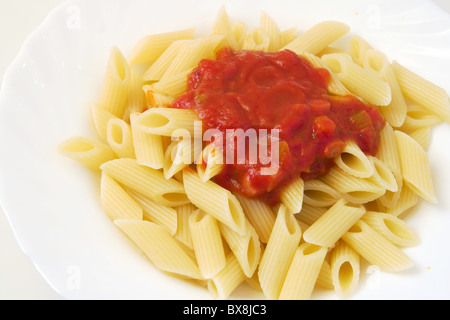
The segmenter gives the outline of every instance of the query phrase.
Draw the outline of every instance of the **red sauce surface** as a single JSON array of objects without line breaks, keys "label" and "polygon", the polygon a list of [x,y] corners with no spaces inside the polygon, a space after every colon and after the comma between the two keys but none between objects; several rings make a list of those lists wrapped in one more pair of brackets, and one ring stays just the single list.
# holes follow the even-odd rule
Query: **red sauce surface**
[{"label": "red sauce surface", "polygon": [[305,180],[317,178],[325,174],[334,163],[333,159],[342,152],[346,141],[354,140],[366,154],[375,155],[378,149],[380,131],[384,126],[385,122],[376,108],[365,104],[353,96],[338,97],[329,95],[327,89],[330,76],[328,70],[315,68],[305,59],[288,50],[272,53],[253,51],[233,51],[229,49],[223,49],[217,53],[217,60],[202,60],[194,71],[190,74],[186,93],[176,99],[171,107],[178,108],[189,108],[195,111],[202,120],[204,130],[215,128],[225,133],[229,129],[279,129],[280,147],[278,173],[268,176],[260,175],[262,164],[226,164],[221,173],[214,178],[216,182],[231,191],[238,192],[246,197],[262,199],[273,205],[279,202],[279,195],[283,188],[299,175]]}]

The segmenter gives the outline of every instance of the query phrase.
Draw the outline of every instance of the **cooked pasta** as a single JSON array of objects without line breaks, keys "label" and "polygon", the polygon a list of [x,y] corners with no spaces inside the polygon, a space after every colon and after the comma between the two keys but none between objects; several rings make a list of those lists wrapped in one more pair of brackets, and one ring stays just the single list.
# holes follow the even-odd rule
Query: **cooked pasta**
[{"label": "cooked pasta", "polygon": [[[398,272],[411,268],[415,263],[402,249],[419,244],[419,235],[402,218],[423,199],[432,203],[438,202],[427,152],[431,142],[432,127],[445,121],[450,122],[450,106],[447,92],[396,62],[390,62],[387,56],[358,35],[349,35],[349,46],[343,48],[339,40],[350,33],[349,25],[336,21],[323,21],[300,33],[295,26],[283,31],[266,12],[261,13],[259,25],[253,26],[231,19],[223,5],[218,13],[209,34],[195,36],[195,28],[144,36],[133,48],[126,58],[117,46],[110,49],[99,100],[88,104],[95,137],[73,137],[58,145],[61,153],[100,174],[100,204],[106,215],[145,255],[161,271],[194,281],[209,290],[213,297],[226,300],[242,284],[251,286],[269,299],[312,299],[315,289],[332,290],[341,298],[346,299],[356,292],[363,266],[373,263],[384,272]],[[293,132],[299,140],[307,136],[332,135],[348,129],[347,137],[327,146],[331,152],[303,172],[307,175],[293,174],[289,182],[276,189],[286,167],[279,166],[277,173],[258,176],[254,164],[243,161],[244,168],[251,168],[243,175],[230,167],[228,151],[212,141],[213,134],[202,140],[204,121],[215,112],[228,118],[227,102],[238,103],[241,109],[251,108],[245,93],[230,90],[241,76],[235,67],[223,66],[224,77],[231,79],[227,84],[225,98],[217,99],[211,108],[202,113],[186,107],[182,98],[191,90],[201,73],[197,67],[212,61],[216,55],[235,55],[237,50],[259,57],[273,55],[289,50],[289,59],[301,57],[300,62],[323,77],[319,93],[335,97],[326,101],[305,99],[305,106],[295,103],[296,109],[276,110],[278,104],[293,104],[289,97],[310,90],[313,85],[307,81],[296,84],[295,90],[272,84],[275,68],[267,67],[244,77],[249,84],[279,90],[278,94],[258,97],[261,104],[267,103],[270,108],[254,110],[254,118],[265,112],[270,114],[266,120],[279,116],[301,128],[314,122],[313,131]],[[357,97],[371,112],[380,112],[380,124],[369,128],[352,118],[354,124],[363,126],[358,141],[354,130],[341,127],[333,120],[323,123],[314,121],[336,106],[330,100],[345,101],[349,96]],[[293,149],[302,147],[283,141],[279,148],[282,164],[290,163]],[[263,192],[279,191],[277,200],[258,196],[258,183],[267,183]],[[194,91],[193,100],[199,105],[206,101],[208,88],[203,87],[201,92]],[[371,153],[363,151],[368,138],[379,139],[378,148]],[[317,158],[320,141],[301,149]],[[313,110],[313,119],[296,113]],[[216,119],[218,126],[225,126],[225,119]],[[235,110],[233,122],[243,115]],[[229,180],[230,189],[224,186],[224,180]],[[215,78],[212,72],[205,77]]]}]

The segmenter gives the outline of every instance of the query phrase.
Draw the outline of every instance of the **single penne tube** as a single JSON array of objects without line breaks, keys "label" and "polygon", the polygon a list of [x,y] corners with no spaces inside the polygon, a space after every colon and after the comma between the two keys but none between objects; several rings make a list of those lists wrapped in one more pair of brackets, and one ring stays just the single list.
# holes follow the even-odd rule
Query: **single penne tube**
[{"label": "single penne tube", "polygon": [[401,127],[405,120],[407,113],[407,105],[396,76],[391,64],[385,55],[377,50],[371,49],[366,52],[363,64],[364,68],[369,69],[378,74],[380,78],[388,83],[391,89],[391,93],[392,99],[390,104],[385,107],[380,107],[380,111],[387,122],[394,127]]},{"label": "single penne tube", "polygon": [[102,171],[100,189],[100,199],[102,207],[105,212],[111,220],[122,219],[130,219],[143,220],[143,210],[135,200],[113,179]]},{"label": "single penne tube", "polygon": [[159,269],[163,271],[192,279],[203,279],[198,266],[186,252],[170,234],[166,229],[152,222],[139,220],[115,220],[114,223],[138,248],[142,250],[152,263]]},{"label": "single penne tube", "polygon": [[100,106],[96,103],[92,102],[89,105],[90,115],[93,125],[99,137],[102,141],[107,142],[107,125],[110,119],[120,119],[106,109]]},{"label": "single penne tube", "polygon": [[333,283],[333,286],[338,296],[345,299],[351,296],[355,291],[359,282],[360,272],[360,255],[346,243],[340,239],[330,253],[330,261],[331,275]]},{"label": "single penne tube", "polygon": [[224,224],[219,224],[221,236],[222,235],[229,247],[236,257],[240,264],[242,269],[247,277],[251,279],[257,268],[260,260],[261,252],[261,247],[258,235],[256,231],[251,224],[247,220],[246,227],[246,235],[240,235]]},{"label": "single penne tube", "polygon": [[129,64],[152,63],[158,59],[167,49],[174,41],[192,39],[195,32],[195,28],[189,28],[170,32],[148,35],[140,39],[131,51],[128,57]]},{"label": "single penne tube", "polygon": [[362,205],[354,205],[343,199],[341,199],[307,229],[303,235],[304,240],[309,243],[325,247],[333,247],[337,241],[363,216],[366,211]]},{"label": "single penne tube", "polygon": [[280,49],[281,45],[281,32],[276,22],[265,12],[261,12],[260,19],[260,29],[264,31],[267,36],[269,40],[269,45],[267,49],[267,51],[272,52],[274,52]]},{"label": "single penne tube", "polygon": [[258,274],[262,290],[267,299],[278,300],[288,271],[290,263],[300,242],[302,234],[301,229],[294,216],[284,205],[280,205],[275,223],[270,237],[261,259],[258,270]]},{"label": "single penne tube", "polygon": [[139,115],[136,119],[135,126],[139,129],[146,133],[167,136],[172,136],[175,130],[184,130],[194,138],[194,134],[195,122],[200,120],[199,116],[194,111],[187,109],[166,108],[160,107],[162,108],[152,108]]},{"label": "single penne tube", "polygon": [[421,197],[432,203],[437,203],[437,199],[432,179],[432,175],[428,157],[425,151],[420,145],[420,144],[408,135],[400,131],[395,131],[395,135],[399,151],[402,173],[403,179],[408,186]]},{"label": "single penne tube", "polygon": [[194,148],[191,139],[180,139],[177,141],[173,141],[167,148],[165,152],[163,170],[164,175],[167,180],[175,176],[178,172],[182,171],[186,167],[194,162]]},{"label": "single penne tube", "polygon": [[255,29],[247,33],[244,39],[242,46],[242,50],[248,50],[261,51],[268,52],[269,50],[270,44],[270,40],[269,36],[265,31],[260,28],[255,28]]},{"label": "single penne tube", "polygon": [[131,73],[128,63],[118,48],[114,46],[111,49],[106,70],[102,89],[99,102],[99,106],[107,110],[119,118],[123,117],[128,101],[128,96],[131,79]]},{"label": "single penne tube", "polygon": [[196,162],[197,171],[199,176],[202,181],[208,181],[221,172],[224,166],[224,162],[223,155],[222,151],[217,148],[214,143],[210,143],[203,149]]},{"label": "single penne tube", "polygon": [[150,134],[141,130],[140,128],[136,127],[136,119],[139,117],[140,113],[133,113],[130,117],[132,135],[134,147],[135,155],[137,162],[141,165],[147,166],[154,169],[162,169],[164,164],[164,152],[162,140],[162,137],[159,135]]},{"label": "single penne tube", "polygon": [[238,194],[234,194],[242,206],[246,217],[249,221],[252,226],[256,231],[258,235],[259,240],[263,243],[267,243],[271,233],[276,217],[270,206],[261,200],[255,199],[246,198]]},{"label": "single penne tube", "polygon": [[379,159],[373,156],[369,156],[369,160],[370,160],[374,169],[374,174],[368,179],[373,183],[391,192],[397,192],[398,188],[397,179],[394,173],[390,167]]},{"label": "single penne tube", "polygon": [[183,184],[173,179],[165,180],[163,173],[159,171],[145,166],[139,165],[135,159],[130,159],[125,158],[106,162],[100,168],[123,185],[141,194],[162,205],[166,206],[173,207],[189,203]]},{"label": "single penne tube", "polygon": [[215,298],[223,300],[229,297],[247,278],[234,254],[231,253],[226,256],[226,264],[224,268],[217,274],[207,281],[207,286],[209,291]]},{"label": "single penne tube", "polygon": [[349,54],[328,54],[321,57],[326,63],[329,68],[346,87],[353,94],[367,102],[376,106],[388,106],[392,100],[391,90],[389,84],[378,77],[376,73],[371,70],[365,69],[354,63]]},{"label": "single penne tube", "polygon": [[411,268],[414,264],[408,256],[400,249],[360,219],[342,238],[343,240],[359,254],[363,258],[371,264],[379,267],[381,271],[390,272],[399,272]]},{"label": "single penne tube", "polygon": [[109,145],[96,139],[78,136],[77,137],[73,137],[62,142],[58,147],[59,152],[63,155],[76,161],[88,168],[96,171],[100,170],[100,166],[104,163],[117,158],[117,156]]},{"label": "single penne tube", "polygon": [[215,183],[211,181],[202,182],[197,173],[188,167],[183,170],[183,182],[186,193],[192,203],[200,209],[210,214],[218,220],[229,227],[240,235],[246,235],[246,219],[241,205],[235,196],[231,192]]},{"label": "single penne tube", "polygon": [[409,247],[417,245],[419,242],[419,238],[417,234],[405,221],[400,219],[396,217],[391,214],[380,212],[368,211],[361,219],[371,227],[390,241],[394,244],[401,247]]},{"label": "single penne tube", "polygon": [[386,189],[374,184],[367,179],[355,177],[349,174],[337,167],[332,167],[328,174],[320,178],[321,181],[327,184],[342,194],[343,197],[349,201],[358,204],[363,204],[377,199],[386,193]]},{"label": "single penne tube", "polygon": [[177,240],[184,244],[189,249],[193,250],[193,243],[189,223],[189,217],[198,209],[191,203],[185,205],[179,206],[175,208],[177,215],[177,228],[176,233],[174,236]]},{"label": "single penne tube", "polygon": [[303,202],[304,186],[304,180],[300,177],[298,177],[283,189],[280,195],[281,204],[282,202],[286,206],[291,213],[299,213],[301,210]]},{"label": "single penne tube", "polygon": [[347,34],[350,30],[349,26],[343,23],[335,21],[325,21],[315,25],[303,33],[282,49],[288,49],[297,53],[307,52],[316,55],[338,39]]},{"label": "single penne tube", "polygon": [[448,94],[444,89],[418,75],[400,64],[396,60],[392,64],[393,69],[398,81],[404,96],[410,99],[420,105],[446,122],[450,122],[450,102]]},{"label": "single penne tube", "polygon": [[360,148],[356,142],[352,141],[347,141],[345,146],[342,152],[339,156],[335,158],[335,163],[344,171],[354,176],[362,178],[366,178],[371,177],[374,173],[374,169],[372,164],[368,157]]},{"label": "single penne tube", "polygon": [[223,36],[223,38],[221,46],[233,49],[238,49],[238,44],[234,36],[233,28],[233,24],[226,10],[225,6],[222,6],[219,11],[216,17],[215,22],[212,28],[212,36],[218,35]]},{"label": "single penne tube", "polygon": [[136,158],[133,139],[131,127],[128,123],[121,119],[110,119],[107,124],[107,141],[111,148],[116,153],[119,158]]},{"label": "single penne tube", "polygon": [[134,200],[143,210],[143,219],[149,221],[153,222],[163,227],[173,236],[175,235],[178,229],[178,220],[177,213],[178,213],[176,209],[159,204],[149,198],[142,195],[135,191],[130,189],[126,189],[128,193]]},{"label": "single penne tube", "polygon": [[281,300],[310,300],[319,274],[328,250],[328,248],[306,243],[302,243],[296,250],[284,282],[279,298]]},{"label": "single penne tube", "polygon": [[219,224],[215,218],[208,214],[200,210],[197,210],[190,215],[189,222],[195,255],[202,275],[205,279],[211,278],[224,268],[226,264],[226,258],[222,241],[221,232],[219,228]]},{"label": "single penne tube", "polygon": [[[316,207],[329,207],[336,203],[342,196],[339,192],[323,182],[317,179],[305,181],[304,186],[303,203],[302,207],[306,204]],[[300,212],[303,213],[303,208]]]}]

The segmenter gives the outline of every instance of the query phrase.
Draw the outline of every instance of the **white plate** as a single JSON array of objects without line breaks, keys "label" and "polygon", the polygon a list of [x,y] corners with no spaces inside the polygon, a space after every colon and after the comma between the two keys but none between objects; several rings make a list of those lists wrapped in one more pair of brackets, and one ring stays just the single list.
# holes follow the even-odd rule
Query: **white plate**
[{"label": "white plate", "polygon": [[[0,98],[0,194],[1,204],[22,249],[29,256],[48,283],[63,297],[69,299],[210,299],[209,293],[204,289],[170,277],[156,270],[111,223],[99,207],[98,178],[56,152],[56,146],[63,140],[75,135],[95,135],[90,126],[87,104],[91,100],[97,100],[110,46],[116,45],[126,54],[143,35],[196,26],[199,34],[206,34],[210,29],[222,2],[209,0],[149,1],[127,0],[82,0],[67,2],[55,9],[45,21],[28,39],[6,75]],[[362,36],[389,56],[450,91],[448,74],[450,62],[450,18],[430,1],[421,0],[379,1],[314,1],[284,0],[278,1],[225,1],[227,10],[232,18],[244,21],[252,27],[258,24],[260,11],[265,11],[275,19],[282,29],[298,26],[301,31],[327,18],[349,23],[353,32]],[[407,219],[423,240],[420,246],[405,250],[417,264],[413,270],[397,274],[386,274],[363,268],[360,287],[353,299],[450,299],[450,260],[446,254],[450,239],[450,199],[448,190],[450,154],[450,130],[448,125],[437,127],[429,154],[435,184],[440,204],[435,206],[423,204]],[[263,298],[256,292],[242,285],[231,298]],[[334,294],[315,292],[314,298],[335,298]]]}]

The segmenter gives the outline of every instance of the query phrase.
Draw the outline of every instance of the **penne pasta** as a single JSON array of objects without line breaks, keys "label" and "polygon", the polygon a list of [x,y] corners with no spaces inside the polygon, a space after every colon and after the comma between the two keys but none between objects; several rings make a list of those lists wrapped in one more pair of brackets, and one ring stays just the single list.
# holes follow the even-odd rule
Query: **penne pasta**
[{"label": "penne pasta", "polygon": [[189,223],[195,255],[202,275],[205,279],[211,278],[223,269],[226,264],[226,258],[225,254],[218,222],[211,215],[199,210],[197,210],[191,214],[189,218]]},{"label": "penne pasta", "polygon": [[246,217],[249,221],[251,225],[255,230],[261,243],[267,243],[271,233],[276,217],[271,208],[264,202],[260,200],[256,199],[250,199],[242,196],[238,194],[234,194],[242,206],[244,213]]},{"label": "penne pasta", "polygon": [[189,168],[183,169],[183,180],[186,193],[192,203],[200,209],[210,214],[218,220],[229,227],[234,231],[241,235],[246,235],[246,225],[245,216],[242,207],[236,197],[229,191],[211,181],[202,182],[198,176],[198,174]]},{"label": "penne pasta", "polygon": [[199,158],[196,163],[197,171],[200,178],[203,182],[208,181],[221,172],[224,166],[223,154],[212,142],[204,148],[202,152],[199,156]]},{"label": "penne pasta", "polygon": [[265,296],[270,299],[278,299],[280,295],[289,267],[291,261],[299,244],[302,233],[300,227],[293,215],[284,205],[281,205],[278,211],[276,220],[270,237],[259,265],[258,274],[262,290]]},{"label": "penne pasta", "polygon": [[174,237],[189,249],[193,250],[193,244],[189,222],[190,216],[198,209],[191,203],[184,205],[173,208],[176,210],[177,222],[177,229]]},{"label": "penne pasta", "polygon": [[[340,193],[328,185],[318,179],[310,180],[304,182],[303,206],[306,204],[316,207],[329,207],[336,203],[342,196]],[[303,216],[303,208],[301,212]]]},{"label": "penne pasta", "polygon": [[[90,119],[98,139],[74,137],[59,144],[59,152],[100,174],[100,204],[106,215],[145,255],[162,272],[191,280],[208,289],[214,298],[227,299],[243,282],[262,293],[267,299],[300,300],[312,299],[315,288],[334,290],[338,297],[346,299],[356,292],[363,262],[375,265],[385,272],[399,272],[411,268],[414,263],[402,249],[419,244],[419,236],[402,218],[423,199],[432,203],[437,202],[427,150],[430,145],[432,128],[445,121],[450,122],[450,104],[447,92],[394,61],[390,62],[387,56],[358,35],[349,35],[347,44],[343,38],[351,29],[344,22],[322,21],[298,35],[296,26],[283,31],[267,13],[261,12],[258,26],[252,27],[241,21],[232,21],[223,5],[217,14],[210,35],[195,38],[195,28],[144,36],[134,47],[126,59],[118,47],[111,47],[98,102],[89,102]],[[263,150],[263,141],[245,133],[242,142],[232,130],[270,130],[272,126],[280,132],[270,132],[271,150]],[[277,152],[279,170],[266,177],[261,167]],[[240,149],[229,145],[235,141],[251,144]],[[220,140],[219,144],[211,143],[219,134],[233,141]],[[253,163],[253,157],[259,150],[260,162]],[[361,122],[361,112],[367,117]]]},{"label": "penne pasta", "polygon": [[148,221],[132,220],[115,220],[114,223],[128,237],[134,242],[139,249],[141,249],[154,265],[159,269],[163,271],[192,279],[203,279],[198,266],[193,260],[182,248],[170,234],[162,227],[154,223]]},{"label": "penne pasta", "polygon": [[207,284],[208,288],[212,295],[218,299],[225,299],[230,296],[233,291],[247,279],[238,261],[232,252],[231,254],[227,255],[225,267],[217,274],[215,276],[208,280]]},{"label": "penne pasta", "polygon": [[111,148],[116,154],[120,158],[136,158],[132,133],[130,125],[121,119],[110,119],[107,124],[107,141]]},{"label": "penne pasta", "polygon": [[173,236],[175,235],[178,229],[178,224],[177,213],[176,209],[165,206],[157,203],[149,198],[144,196],[133,190],[127,189],[128,193],[134,200],[143,210],[143,219],[149,221],[153,222],[163,227]]},{"label": "penne pasta", "polygon": [[310,300],[314,288],[326,255],[328,250],[326,248],[307,243],[302,243],[296,250],[288,271],[286,278],[281,291],[279,299],[282,300]]},{"label": "penne pasta", "polygon": [[385,238],[360,219],[342,238],[344,241],[366,260],[370,263],[379,267],[382,271],[391,272],[399,272],[411,268],[414,264],[407,255],[391,242]]},{"label": "penne pasta", "polygon": [[268,53],[271,42],[271,40],[268,34],[264,30],[260,28],[257,28],[252,31],[247,33],[244,39],[242,46],[242,50],[247,50],[264,51]]},{"label": "penne pasta", "polygon": [[402,220],[390,214],[380,212],[376,212],[370,211],[365,214],[362,218],[362,222],[363,221],[394,244],[401,247],[409,247],[417,245],[419,242],[418,236],[409,225]]},{"label": "penne pasta", "polygon": [[135,126],[144,132],[151,134],[167,136],[171,137],[175,130],[186,130],[193,138],[194,134],[195,122],[200,120],[198,115],[193,111],[189,109],[184,109],[166,108],[160,107],[162,108],[152,108],[139,115],[136,119]]},{"label": "penne pasta", "polygon": [[366,211],[362,205],[354,205],[344,200],[340,200],[334,205],[308,228],[303,235],[303,238],[306,242],[320,246],[327,247],[331,247],[362,217]]},{"label": "penne pasta", "polygon": [[143,210],[135,200],[113,179],[108,175],[103,172],[101,178],[100,197],[102,208],[111,220],[124,219],[139,220],[143,220]]},{"label": "penne pasta", "polygon": [[320,178],[321,181],[327,184],[342,194],[345,199],[356,204],[361,204],[373,201],[385,194],[386,190],[383,188],[373,183],[366,179],[355,177],[336,167],[332,167],[328,174]]},{"label": "penne pasta", "polygon": [[177,141],[173,141],[167,148],[165,152],[164,162],[163,169],[164,177],[167,179],[174,177],[177,173],[182,171],[185,167],[193,163],[194,159],[194,150],[192,142],[190,139],[184,139],[184,138]]},{"label": "penne pasta", "polygon": [[110,119],[119,119],[113,114],[104,108],[95,103],[91,102],[89,105],[90,115],[93,125],[96,131],[98,136],[103,142],[107,142],[107,125]]},{"label": "penne pasta", "polygon": [[334,289],[341,298],[348,298],[356,289],[359,282],[360,270],[360,258],[359,254],[343,241],[339,240],[336,245],[332,250],[330,256],[330,263],[331,273]]},{"label": "penne pasta", "polygon": [[136,126],[136,121],[139,116],[137,113],[133,113],[130,118],[132,135],[133,142],[136,160],[138,164],[142,165],[147,166],[154,169],[162,169],[164,164],[164,152],[162,140],[162,136],[146,133]]},{"label": "penne pasta", "polygon": [[354,141],[348,141],[343,151],[335,160],[336,165],[347,173],[356,177],[363,178],[367,178],[371,177],[374,173],[374,169],[372,164],[368,157],[360,148]]},{"label": "penne pasta", "polygon": [[102,165],[101,169],[121,184],[141,194],[162,205],[172,207],[183,205],[189,203],[189,200],[184,189],[184,185],[173,179],[166,180],[162,172],[145,166],[139,165],[136,160],[123,158],[107,162]]},{"label": "penne pasta", "polygon": [[379,51],[371,49],[366,52],[363,64],[364,67],[377,73],[380,78],[388,83],[391,90],[392,101],[387,107],[380,107],[380,111],[387,122],[394,127],[401,127],[405,120],[407,113],[407,105],[396,76],[391,64],[385,55]]},{"label": "penne pasta", "polygon": [[305,52],[317,55],[323,50],[331,44],[343,36],[347,34],[350,30],[349,26],[343,23],[335,21],[326,21],[317,24],[303,33],[282,49],[290,49],[298,54]]},{"label": "penne pasta", "polygon": [[280,196],[281,203],[285,205],[291,213],[299,213],[301,210],[303,202],[304,186],[304,182],[302,178],[298,177],[286,187],[283,190]]},{"label": "penne pasta", "polygon": [[329,54],[322,56],[322,58],[330,69],[345,86],[350,92],[366,101],[367,102],[376,106],[388,106],[392,100],[391,90],[388,83],[380,79],[376,73],[371,70],[365,69],[354,63],[349,54]]},{"label": "penne pasta", "polygon": [[233,25],[225,8],[225,6],[222,6],[219,11],[212,29],[212,36],[218,35],[223,36],[223,38],[221,46],[234,49],[238,49],[238,44],[234,36]]},{"label": "penne pasta", "polygon": [[363,67],[366,59],[366,55],[369,50],[373,49],[371,45],[364,39],[361,37],[357,35],[353,35],[350,40],[350,44],[349,53],[351,56],[354,62]]},{"label": "penne pasta", "polygon": [[395,74],[401,89],[405,97],[407,97],[444,121],[450,122],[450,103],[448,94],[444,89],[432,83],[403,66],[396,61],[394,61],[392,65]]},{"label": "penne pasta", "polygon": [[180,40],[186,40],[194,38],[195,28],[189,28],[185,29],[176,31],[157,34],[148,35],[139,40],[138,42],[131,51],[128,57],[129,63],[133,65],[136,64],[147,63],[151,63],[155,61],[166,51],[173,42]]},{"label": "penne pasta", "polygon": [[281,32],[277,24],[266,12],[262,12],[260,16],[260,29],[265,32],[266,35],[269,40],[269,44],[267,48],[266,47],[266,51],[273,52],[277,51],[281,46],[282,37]]},{"label": "penne pasta", "polygon": [[224,224],[220,224],[220,231],[227,244],[236,257],[242,269],[247,277],[251,279],[257,268],[260,260],[261,252],[261,248],[258,235],[252,225],[247,220],[246,227],[246,234],[242,236]]},{"label": "penne pasta", "polygon": [[432,180],[432,176],[428,156],[421,146],[412,138],[403,132],[395,131],[395,136],[397,140],[397,144],[399,149],[400,160],[403,179],[408,184],[409,188],[418,194],[419,196],[432,203],[436,203],[437,199]]},{"label": "penne pasta", "polygon": [[116,155],[109,145],[98,140],[85,137],[73,137],[62,142],[58,147],[59,152],[63,155],[76,161],[88,168],[96,171],[100,170],[101,165],[104,163],[117,158]]},{"label": "penne pasta", "polygon": [[128,63],[118,48],[114,46],[111,49],[107,66],[100,98],[99,105],[117,117],[122,118],[127,108],[129,88],[131,80],[131,72]]}]

